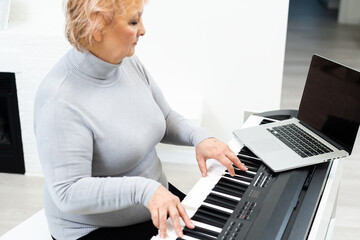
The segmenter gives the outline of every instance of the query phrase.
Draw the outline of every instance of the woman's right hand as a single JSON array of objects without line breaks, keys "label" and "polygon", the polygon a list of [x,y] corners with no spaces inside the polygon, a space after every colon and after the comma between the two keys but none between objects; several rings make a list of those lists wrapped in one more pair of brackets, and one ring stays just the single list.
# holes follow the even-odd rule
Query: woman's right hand
[{"label": "woman's right hand", "polygon": [[180,224],[180,216],[186,225],[186,226],[192,229],[195,227],[191,221],[180,201],[178,197],[174,195],[161,185],[156,191],[150,200],[147,206],[151,214],[152,221],[155,226],[160,230],[160,238],[166,238],[166,228],[167,216],[169,215],[172,221],[174,229],[179,237],[182,237],[183,234],[181,225]]}]

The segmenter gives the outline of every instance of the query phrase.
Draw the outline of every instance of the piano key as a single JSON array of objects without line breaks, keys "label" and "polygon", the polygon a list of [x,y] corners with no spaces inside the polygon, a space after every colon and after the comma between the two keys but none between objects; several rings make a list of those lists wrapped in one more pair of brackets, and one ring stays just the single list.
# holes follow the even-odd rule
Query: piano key
[{"label": "piano key", "polygon": [[190,219],[198,220],[196,221],[207,223],[207,224],[215,226],[221,228],[225,225],[226,221],[224,221],[224,220],[210,215],[205,213],[197,212],[196,212],[194,216]]},{"label": "piano key", "polygon": [[209,195],[214,194],[220,197],[224,197],[226,199],[232,200],[238,203],[241,199],[241,198],[233,196],[223,193],[217,192],[212,190]]},{"label": "piano key", "polygon": [[233,205],[227,204],[212,198],[208,198],[208,197],[204,200],[204,204],[209,204],[213,205],[227,209],[234,211],[233,210],[235,209],[236,205]]},{"label": "piano key", "polygon": [[222,230],[223,229],[212,225],[211,225],[201,222],[197,221],[192,219],[192,221],[195,226],[195,227],[199,227],[207,229],[210,231],[216,232],[216,233],[220,234],[220,233]]},{"label": "piano key", "polygon": [[198,210],[198,212],[201,212],[206,213],[213,216],[227,220],[230,216],[232,212],[224,211],[216,207],[211,206],[207,205],[202,205]]},{"label": "piano key", "polygon": [[205,205],[213,208],[218,209],[222,211],[230,213],[230,214],[233,213],[234,209],[226,208],[228,207],[223,207],[219,205],[207,202],[203,202],[202,206],[203,205]]},{"label": "piano key", "polygon": [[205,228],[198,226],[196,226],[193,230],[204,233],[205,234],[212,236],[216,238],[219,234],[219,232],[215,231]]},{"label": "piano key", "polygon": [[242,153],[240,153],[236,155],[241,161],[244,160],[244,161],[255,165],[259,167],[260,167],[262,163],[261,159],[253,156],[249,156],[249,155]]},{"label": "piano key", "polygon": [[196,215],[209,217],[208,218],[215,220],[213,221],[223,222],[225,224],[229,216],[227,215],[222,215],[222,214],[215,211],[215,208],[211,208],[206,211],[203,208],[204,205],[202,205],[195,214]]},{"label": "piano key", "polygon": [[237,154],[237,156],[243,163],[243,159],[246,162],[253,163],[251,164],[256,164],[260,162],[259,166],[260,164],[261,166],[261,160],[259,158],[245,154],[240,152],[240,153]]},{"label": "piano key", "polygon": [[239,152],[239,153],[243,153],[249,155],[250,156],[257,157],[248,147],[244,146]]},{"label": "piano key", "polygon": [[[208,176],[204,178],[200,178],[199,180],[187,195],[183,201],[182,200],[182,204],[187,210],[188,214],[194,214],[197,208],[200,207],[204,200],[209,194],[212,190],[212,189],[216,184],[222,175],[226,168],[219,163],[215,162],[209,167],[208,172]],[[188,216],[191,217],[191,215]]]},{"label": "piano key", "polygon": [[215,191],[223,193],[234,196],[242,198],[241,197],[243,196],[243,192],[235,191],[237,190],[232,190],[226,187],[224,187],[220,185],[216,185],[213,189]]},{"label": "piano key", "polygon": [[235,174],[238,175],[250,178],[253,178],[256,174],[256,172],[248,171],[244,171],[237,169],[233,169],[235,170]]},{"label": "piano key", "polygon": [[223,196],[219,196],[218,194],[214,194],[213,192],[211,193],[210,193],[204,201],[205,202],[206,202],[219,206],[230,209],[235,209],[235,208],[238,203],[237,201],[227,198]]},{"label": "piano key", "polygon": [[229,174],[227,170],[226,173],[223,175],[229,176],[227,177],[238,179],[238,180],[250,183],[252,180],[252,178],[246,177],[236,174],[235,175],[234,177]]},{"label": "piano key", "polygon": [[246,160],[253,162],[259,162],[260,166],[262,162],[260,158],[250,156],[242,154],[237,154],[237,156],[241,161]]},{"label": "piano key", "polygon": [[236,176],[238,175],[232,176],[228,173],[225,173],[223,176],[223,178],[225,178],[233,181],[237,183],[241,186],[245,187],[246,189],[250,184],[250,182],[246,181],[244,181],[243,182],[242,177]]},{"label": "piano key", "polygon": [[197,231],[194,229],[190,229],[186,227],[183,229],[183,233],[185,236],[189,236],[197,238],[201,240],[213,240],[217,238],[210,235],[203,233],[199,231]]},{"label": "piano key", "polygon": [[[192,220],[195,226],[195,228],[191,230],[194,231],[198,232],[214,237],[211,239],[217,239],[217,236],[221,233],[222,229],[205,223],[199,222],[195,220]],[[189,238],[193,239],[195,238],[192,236],[188,236],[184,231],[184,235],[183,237],[184,239],[188,239]],[[202,239],[196,237],[195,239]]]},{"label": "piano key", "polygon": [[176,240],[200,240],[200,239],[188,236],[182,236],[184,237],[179,238],[181,237],[176,238]]},{"label": "piano key", "polygon": [[247,186],[245,187],[246,186],[241,186],[241,185],[233,181],[223,177],[223,178],[220,179],[217,184],[218,185],[222,186],[227,187],[230,189],[242,192],[244,192],[244,187],[246,190]]},{"label": "piano key", "polygon": [[245,159],[249,160],[250,161],[255,162],[255,161],[260,163],[262,162],[260,158],[255,156],[250,155],[244,152],[241,152],[237,154],[237,156],[240,160]]},{"label": "piano key", "polygon": [[250,178],[253,178],[259,170],[255,171],[253,171],[249,170],[245,172],[236,167],[234,167],[234,170],[236,170],[236,172],[239,172],[234,174],[236,175]]},{"label": "piano key", "polygon": [[248,170],[249,171],[254,171],[254,172],[258,171],[259,168],[252,166],[251,166],[247,164],[246,164],[242,161],[245,165],[245,166]]},{"label": "piano key", "polygon": [[238,157],[242,163],[244,163],[249,170],[249,167],[251,167],[255,169],[256,170],[252,170],[255,172],[260,168],[261,164],[261,161],[260,163],[256,163],[260,161],[255,160],[251,160],[244,158],[238,156]]}]

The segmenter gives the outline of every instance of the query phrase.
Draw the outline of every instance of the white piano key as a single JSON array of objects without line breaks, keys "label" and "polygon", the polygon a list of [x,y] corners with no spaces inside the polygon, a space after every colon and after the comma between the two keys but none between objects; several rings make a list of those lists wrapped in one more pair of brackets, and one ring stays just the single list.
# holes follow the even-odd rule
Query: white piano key
[{"label": "white piano key", "polygon": [[[237,174],[234,175],[238,177],[244,178],[251,182],[255,175],[251,177],[241,175]],[[250,184],[249,181],[248,183]],[[240,181],[242,181],[241,179]]]},{"label": "white piano key", "polygon": [[214,163],[209,167],[208,172],[208,176],[204,178],[200,178],[182,202],[183,205],[187,210],[189,217],[192,217],[194,213],[191,215],[192,210],[191,212],[190,210],[198,209],[201,205],[205,199],[219,180],[221,176],[225,169],[222,165]]},{"label": "white piano key", "polygon": [[218,162],[214,162],[210,167],[209,165],[208,171],[208,175],[213,176],[221,176],[222,174],[226,169],[225,167]]},{"label": "white piano key", "polygon": [[193,222],[195,226],[196,228],[196,226],[204,228],[210,230],[220,233],[222,230],[221,228],[214,226],[208,224],[193,220]]},{"label": "white piano key", "polygon": [[162,239],[158,236],[154,236],[149,240],[164,240]]},{"label": "white piano key", "polygon": [[249,186],[250,184],[251,183],[247,182],[237,179],[225,176],[224,174],[222,177],[230,180],[236,182],[240,183],[244,185]]},{"label": "white piano key", "polygon": [[204,201],[202,205],[212,207],[212,208],[227,212],[231,214],[233,213],[233,210],[226,208],[220,206],[205,202]]},{"label": "white piano key", "polygon": [[226,197],[227,198],[232,199],[239,202],[241,199],[241,198],[230,195],[224,193],[218,192],[214,190],[211,191],[211,192],[217,195]]},{"label": "white piano key", "polygon": [[250,170],[246,171],[246,172],[251,174],[255,176],[256,174],[256,172]]},{"label": "white piano key", "polygon": [[[165,240],[172,240],[176,240],[178,237],[173,227],[172,223],[170,219],[168,219],[167,224],[167,236]],[[221,228],[197,221],[193,220],[192,221],[194,225],[200,227],[220,233],[222,230]],[[164,240],[163,238],[160,238],[159,233],[158,235],[153,237],[151,240]],[[181,223],[182,228],[186,227],[185,226],[184,222],[182,220]],[[187,238],[183,237],[183,239],[197,239],[186,236]]]},{"label": "white piano key", "polygon": [[[167,221],[166,232],[166,236],[167,236],[166,240],[176,240],[174,239],[178,238],[177,234],[173,226],[173,224],[170,217],[169,219],[168,217]],[[186,209],[187,213],[189,216],[189,217],[194,215],[197,209],[195,210],[190,210]],[[183,230],[184,227],[185,229],[185,224],[181,218],[180,219],[180,224]],[[159,233],[157,236],[158,237],[162,240],[164,240],[159,237]]]},{"label": "white piano key", "polygon": [[186,240],[200,240],[200,239],[192,237],[186,235],[185,234],[182,238]]}]

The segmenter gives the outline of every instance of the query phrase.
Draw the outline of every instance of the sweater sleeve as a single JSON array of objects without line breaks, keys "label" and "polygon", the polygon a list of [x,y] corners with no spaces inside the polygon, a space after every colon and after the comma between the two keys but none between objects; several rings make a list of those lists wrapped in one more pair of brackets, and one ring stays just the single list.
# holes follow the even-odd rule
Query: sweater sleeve
[{"label": "sweater sleeve", "polygon": [[166,121],[166,131],[164,136],[161,142],[179,145],[192,146],[197,146],[199,143],[208,138],[213,137],[209,132],[193,123],[191,120],[187,119],[172,109],[166,100],[161,90],[157,84],[153,79],[146,69],[141,65],[144,74],[150,87],[152,94],[156,102],[162,111],[165,117]]},{"label": "sweater sleeve", "polygon": [[46,181],[46,185],[54,202],[58,206],[61,211],[78,214],[86,214],[103,213],[117,210],[138,204],[146,205],[160,184],[153,180],[141,177],[92,177],[92,158],[94,138],[91,129],[87,124],[86,117],[69,104],[57,101],[49,101],[43,104],[35,116],[35,132],[37,141],[39,157],[41,162]]}]

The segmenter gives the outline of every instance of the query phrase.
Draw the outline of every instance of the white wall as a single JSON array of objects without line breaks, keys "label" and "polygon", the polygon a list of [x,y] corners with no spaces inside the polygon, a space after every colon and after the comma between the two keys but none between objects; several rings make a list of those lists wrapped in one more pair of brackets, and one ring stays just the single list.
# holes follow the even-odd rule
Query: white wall
[{"label": "white wall", "polygon": [[33,104],[37,88],[41,81],[50,69],[66,51],[69,47],[64,35],[63,27],[62,0],[53,1],[43,0],[11,0],[10,13],[10,20],[7,29],[0,31],[0,71],[11,71],[15,72],[18,95],[19,110],[25,163],[26,174],[41,174],[41,168],[37,153],[35,137],[33,131]]},{"label": "white wall", "polygon": [[341,0],[340,5],[339,11],[338,20],[340,23],[351,24],[360,24],[360,1],[358,0]]},{"label": "white wall", "polygon": [[242,124],[244,111],[261,111],[280,108],[280,99],[284,58],[288,8],[288,0],[269,1],[265,0],[228,0],[224,1],[206,0],[150,0],[145,8],[144,21],[147,32],[143,39],[139,42],[137,53],[162,88],[169,101],[175,108],[184,104],[190,109],[192,103],[201,99],[203,104],[202,124],[219,138],[227,142],[232,135],[232,131]]},{"label": "white wall", "polygon": [[[229,139],[233,130],[241,125],[244,111],[262,111],[279,108],[285,45],[288,4],[288,0],[269,1],[265,0],[228,0],[224,1],[206,0],[149,0],[145,8],[144,17],[147,34],[140,41],[137,47],[137,54],[159,84],[171,105],[187,117],[200,123],[225,142]],[[34,96],[38,85],[54,63],[64,54],[69,47],[63,35],[62,0],[53,1],[43,0],[12,0],[9,25],[6,31],[0,31],[0,71],[16,70],[21,125],[27,174],[40,174],[41,170],[37,154],[32,121]],[[173,150],[167,148],[162,152],[165,161],[194,161],[192,149],[187,148],[170,155]]]}]

